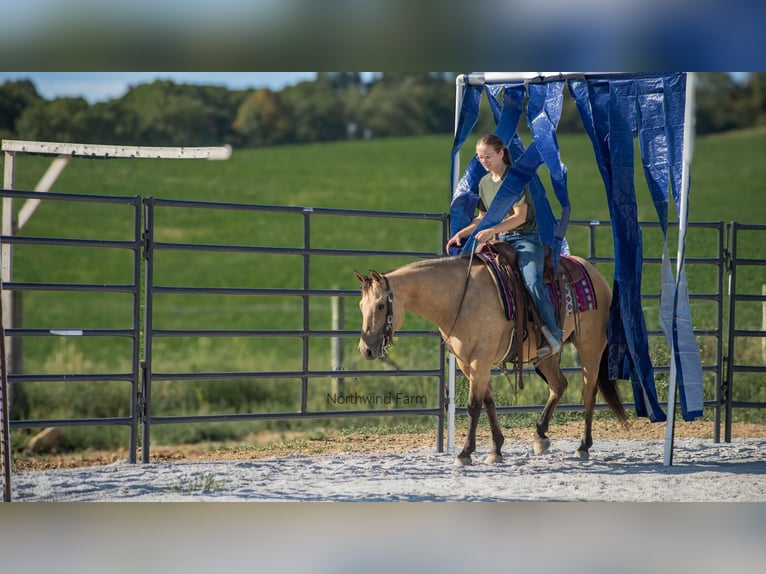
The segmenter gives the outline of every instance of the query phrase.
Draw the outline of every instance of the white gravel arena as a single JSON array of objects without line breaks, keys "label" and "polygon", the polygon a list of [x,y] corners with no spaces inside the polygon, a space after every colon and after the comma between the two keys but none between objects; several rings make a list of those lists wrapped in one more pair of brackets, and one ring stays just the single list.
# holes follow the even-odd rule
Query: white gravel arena
[{"label": "white gravel arena", "polygon": [[107,465],[63,470],[27,471],[12,475],[13,501],[93,502],[120,501],[338,501],[486,501],[725,502],[766,502],[766,438],[735,439],[730,443],[715,443],[712,439],[676,438],[672,467],[663,466],[664,442],[660,440],[601,439],[594,444],[589,461],[573,456],[579,442],[571,439],[553,440],[549,452],[535,456],[529,441],[509,439],[503,448],[504,460],[496,464],[485,464],[486,447],[475,452],[473,466],[453,467],[453,455],[418,449],[397,454],[358,454],[296,455],[240,461],[126,463],[122,461]]}]

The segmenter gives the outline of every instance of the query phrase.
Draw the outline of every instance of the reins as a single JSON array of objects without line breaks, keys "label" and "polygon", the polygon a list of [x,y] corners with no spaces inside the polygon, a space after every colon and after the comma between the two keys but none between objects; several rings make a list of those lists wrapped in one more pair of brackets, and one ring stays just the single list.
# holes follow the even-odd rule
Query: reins
[{"label": "reins", "polygon": [[445,336],[445,340],[449,338],[456,325],[458,319],[464,303],[470,277],[470,272],[475,251],[475,248],[473,248],[469,257],[467,269],[465,279],[461,296],[456,314],[451,327]]}]

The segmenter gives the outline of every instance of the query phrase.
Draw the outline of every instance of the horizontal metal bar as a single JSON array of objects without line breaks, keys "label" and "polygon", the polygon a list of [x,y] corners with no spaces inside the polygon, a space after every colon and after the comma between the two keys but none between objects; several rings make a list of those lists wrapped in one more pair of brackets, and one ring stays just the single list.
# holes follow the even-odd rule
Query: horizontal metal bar
[{"label": "horizontal metal bar", "polygon": [[117,373],[105,374],[101,373],[99,374],[8,374],[8,380],[13,383],[42,382],[87,382],[110,381],[124,381],[131,382],[138,376],[137,373]]},{"label": "horizontal metal bar", "polygon": [[128,329],[37,329],[11,328],[5,330],[6,335],[11,336],[45,336],[68,337],[135,337],[135,331]]},{"label": "horizontal metal bar", "polygon": [[218,422],[246,421],[261,420],[287,420],[329,418],[399,416],[411,416],[415,415],[430,416],[439,416],[442,411],[438,408],[428,408],[424,409],[415,408],[411,409],[369,410],[316,411],[285,413],[246,413],[211,415],[163,416],[150,417],[150,424],[168,424]]},{"label": "horizontal metal bar", "polygon": [[231,210],[263,211],[277,213],[284,213],[340,216],[345,217],[351,216],[383,218],[443,221],[447,218],[447,213],[440,213],[361,210],[292,206],[263,205],[240,203],[214,202],[179,200],[172,200],[149,197],[144,199],[144,203],[157,207],[188,208]]},{"label": "horizontal metal bar", "polygon": [[108,426],[125,425],[129,426],[133,424],[133,420],[129,417],[109,417],[105,418],[69,419],[14,420],[10,420],[10,429],[33,428],[68,427],[81,426]]},{"label": "horizontal metal bar", "polygon": [[138,293],[139,286],[127,284],[122,285],[112,284],[75,284],[53,283],[37,283],[9,282],[2,284],[3,289],[7,290],[28,291],[68,291],[91,292],[107,292],[130,293]]},{"label": "horizontal metal bar", "polygon": [[741,408],[766,408],[766,402],[759,402],[737,401],[732,401],[732,407]]},{"label": "horizontal metal bar", "polygon": [[[249,337],[272,338],[284,337],[288,338],[308,336],[313,337],[360,337],[360,330],[313,330],[309,331],[297,330],[222,330],[199,329],[183,330],[152,330],[152,337],[199,337],[203,338],[210,337]],[[396,336],[413,337],[440,336],[440,332],[433,330],[405,330],[396,332]]]},{"label": "horizontal metal bar", "polygon": [[406,370],[348,370],[302,371],[260,371],[181,373],[164,373],[153,371],[152,376],[152,382],[164,381],[224,380],[245,379],[300,379],[304,378],[370,377],[374,376],[387,377],[432,376],[442,376],[442,369]]},{"label": "horizontal metal bar", "polygon": [[24,199],[34,199],[60,201],[68,201],[94,203],[113,203],[137,206],[141,204],[141,196],[119,196],[97,195],[74,194],[55,192],[44,192],[2,189],[0,192],[0,197],[4,197]]},{"label": "horizontal metal bar", "polygon": [[16,235],[8,236],[4,235],[0,237],[0,242],[12,244],[35,245],[54,245],[70,247],[99,248],[113,248],[134,250],[141,247],[141,242],[132,240],[113,240],[91,239],[61,238],[35,237],[21,236]]},{"label": "horizontal metal bar", "polygon": [[766,373],[766,366],[749,365],[739,364],[731,364],[730,368],[732,372],[737,372],[760,373]]},{"label": "horizontal metal bar", "polygon": [[752,330],[736,329],[731,332],[734,337],[755,337],[762,338],[766,337],[766,331],[760,330]]},{"label": "horizontal metal bar", "polygon": [[240,295],[258,295],[295,296],[299,297],[308,296],[316,297],[323,296],[359,296],[359,290],[341,290],[335,289],[331,290],[317,289],[265,288],[209,287],[163,286],[152,286],[153,294],[217,294]]},{"label": "horizontal metal bar", "polygon": [[155,241],[152,245],[155,251],[187,251],[212,252],[258,253],[280,255],[288,255],[303,256],[307,255],[324,256],[397,256],[419,258],[434,258],[441,257],[441,254],[431,252],[411,251],[369,250],[325,249],[321,248],[281,247],[234,245],[209,244],[168,243]]},{"label": "horizontal metal bar", "polygon": [[766,260],[762,259],[746,259],[737,257],[735,263],[737,267],[742,266],[756,266],[760,267],[762,266],[766,266]]},{"label": "horizontal metal bar", "polygon": [[740,302],[762,302],[766,301],[766,295],[760,294],[736,294],[736,293],[732,295],[733,300]]}]

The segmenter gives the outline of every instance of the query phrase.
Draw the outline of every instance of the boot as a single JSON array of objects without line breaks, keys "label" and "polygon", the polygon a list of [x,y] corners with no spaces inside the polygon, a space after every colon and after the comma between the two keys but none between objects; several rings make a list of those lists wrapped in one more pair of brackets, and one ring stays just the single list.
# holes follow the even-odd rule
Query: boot
[{"label": "boot", "polygon": [[542,326],[541,331],[545,340],[541,346],[537,350],[537,357],[540,358],[559,353],[561,350],[561,342],[553,336],[547,326]]}]

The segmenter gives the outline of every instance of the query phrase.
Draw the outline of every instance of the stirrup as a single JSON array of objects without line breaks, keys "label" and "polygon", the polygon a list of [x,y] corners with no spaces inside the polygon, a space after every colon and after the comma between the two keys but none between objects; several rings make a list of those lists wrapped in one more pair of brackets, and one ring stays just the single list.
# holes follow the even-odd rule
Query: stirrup
[{"label": "stirrup", "polygon": [[542,326],[541,331],[547,343],[545,343],[537,349],[538,357],[542,357],[561,352],[561,342],[553,336],[547,326]]}]

